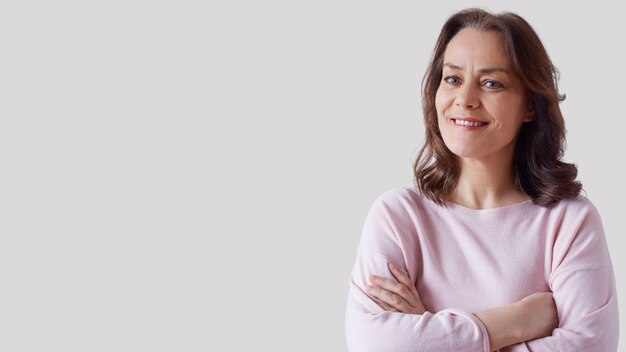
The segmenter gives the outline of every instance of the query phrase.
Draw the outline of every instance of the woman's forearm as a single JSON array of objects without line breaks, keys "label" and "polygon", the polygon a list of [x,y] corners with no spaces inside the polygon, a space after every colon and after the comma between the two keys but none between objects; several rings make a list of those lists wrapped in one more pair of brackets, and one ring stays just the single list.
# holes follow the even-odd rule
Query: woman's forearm
[{"label": "woman's forearm", "polygon": [[558,326],[558,318],[551,292],[540,292],[528,296],[520,301],[510,304],[474,313],[477,318],[483,322],[489,335],[490,346],[491,352],[507,346],[551,335],[553,329]]},{"label": "woman's forearm", "polygon": [[520,322],[519,316],[521,315],[519,311],[520,309],[518,303],[515,303],[475,313],[474,314],[485,326],[489,336],[490,350],[493,351],[507,346],[526,341],[523,335],[523,329]]}]

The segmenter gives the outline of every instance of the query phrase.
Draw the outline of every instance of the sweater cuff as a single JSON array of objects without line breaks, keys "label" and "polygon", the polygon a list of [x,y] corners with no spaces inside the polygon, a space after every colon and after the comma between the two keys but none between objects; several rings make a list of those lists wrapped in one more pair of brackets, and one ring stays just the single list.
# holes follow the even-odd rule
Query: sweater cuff
[{"label": "sweater cuff", "polygon": [[476,326],[483,344],[483,352],[490,352],[489,336],[486,328],[481,320],[477,318],[474,314],[468,313],[455,308],[451,308],[444,311],[454,315],[462,316],[470,320]]}]

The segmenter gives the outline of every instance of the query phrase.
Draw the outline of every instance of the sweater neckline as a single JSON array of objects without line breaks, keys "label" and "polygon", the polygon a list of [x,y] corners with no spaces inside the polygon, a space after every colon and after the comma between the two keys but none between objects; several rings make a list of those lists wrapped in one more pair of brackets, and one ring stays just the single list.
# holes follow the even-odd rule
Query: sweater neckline
[{"label": "sweater neckline", "polygon": [[445,201],[445,206],[442,206],[436,203],[416,190],[412,190],[415,192],[423,199],[424,199],[432,205],[436,207],[441,208],[448,209],[455,212],[478,215],[479,214],[496,214],[513,210],[517,210],[534,204],[532,198],[527,200],[512,204],[493,208],[477,209],[468,207],[455,203],[449,201]]},{"label": "sweater neckline", "polygon": [[522,207],[533,203],[533,199],[529,199],[524,201],[508,205],[498,207],[481,209],[472,208],[448,201],[445,202],[448,208],[451,209],[466,212],[483,213],[485,214],[490,213],[501,212],[511,210]]}]

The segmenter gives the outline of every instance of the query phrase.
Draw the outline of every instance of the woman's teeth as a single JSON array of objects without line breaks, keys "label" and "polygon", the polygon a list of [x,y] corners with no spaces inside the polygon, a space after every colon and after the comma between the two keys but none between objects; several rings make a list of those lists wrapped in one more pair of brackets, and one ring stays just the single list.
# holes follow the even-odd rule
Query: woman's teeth
[{"label": "woman's teeth", "polygon": [[463,120],[455,119],[455,124],[460,125],[473,127],[477,127],[486,125],[486,123],[482,122],[474,122]]}]

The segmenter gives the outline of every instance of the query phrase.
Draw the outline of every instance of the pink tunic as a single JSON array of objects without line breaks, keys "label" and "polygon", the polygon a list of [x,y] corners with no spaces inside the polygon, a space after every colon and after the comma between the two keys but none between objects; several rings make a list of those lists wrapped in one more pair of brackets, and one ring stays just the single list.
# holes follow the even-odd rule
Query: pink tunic
[{"label": "pink tunic", "polygon": [[[618,308],[614,276],[600,216],[592,203],[583,196],[562,201],[550,209],[536,205],[529,201],[495,209],[475,210],[455,204],[442,207],[419,194],[417,189],[402,187],[386,191],[375,200],[365,220],[353,270],[350,276],[345,322],[346,336],[349,351],[399,352],[404,351],[489,351],[489,339],[484,325],[471,313],[515,302],[537,291],[553,291],[560,323],[551,336],[507,347],[501,351],[616,351],[618,340]],[[413,281],[428,312],[420,315],[384,311],[365,291],[368,274],[393,278],[387,266],[388,260],[407,271]]]}]

